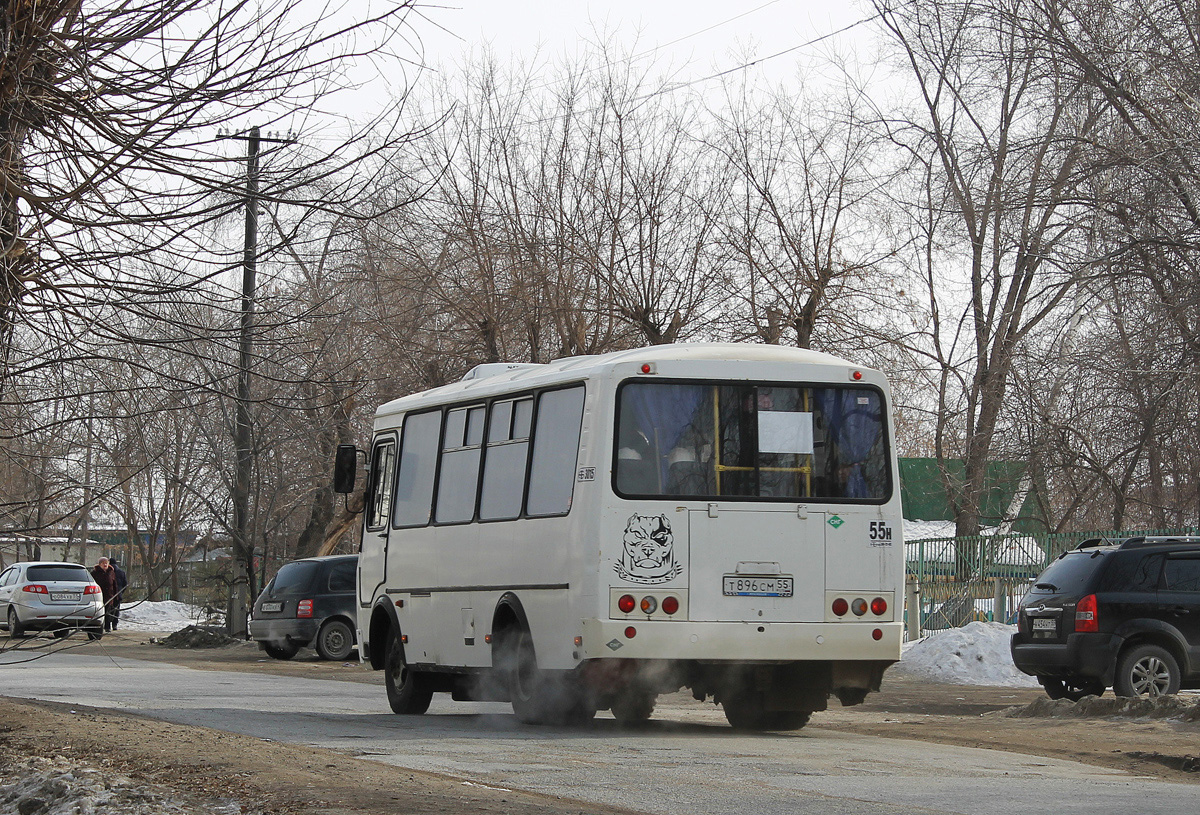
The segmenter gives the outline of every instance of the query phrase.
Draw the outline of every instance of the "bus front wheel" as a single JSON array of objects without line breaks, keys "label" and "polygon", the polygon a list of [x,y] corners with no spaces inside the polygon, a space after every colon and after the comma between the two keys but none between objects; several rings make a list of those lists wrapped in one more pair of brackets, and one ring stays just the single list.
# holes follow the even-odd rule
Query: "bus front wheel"
[{"label": "bus front wheel", "polygon": [[400,715],[418,715],[426,712],[431,702],[432,694],[427,678],[410,667],[406,661],[402,642],[398,634],[394,633],[389,636],[385,660],[385,683],[389,704],[393,712]]}]

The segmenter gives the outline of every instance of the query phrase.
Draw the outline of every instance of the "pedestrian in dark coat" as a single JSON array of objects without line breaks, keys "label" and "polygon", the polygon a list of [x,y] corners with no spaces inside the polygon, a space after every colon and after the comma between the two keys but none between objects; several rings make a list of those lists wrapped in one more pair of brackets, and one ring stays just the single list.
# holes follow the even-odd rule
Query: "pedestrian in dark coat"
[{"label": "pedestrian in dark coat", "polygon": [[114,626],[114,619],[112,613],[112,603],[117,594],[117,580],[116,573],[107,557],[101,557],[91,573],[93,578],[100,587],[104,604],[105,618],[105,631],[111,631]]},{"label": "pedestrian in dark coat", "polygon": [[119,622],[121,606],[124,601],[124,595],[128,582],[127,574],[121,567],[116,557],[112,557],[109,562],[115,574],[116,580],[116,590],[111,607],[112,609],[112,630],[116,630]]}]

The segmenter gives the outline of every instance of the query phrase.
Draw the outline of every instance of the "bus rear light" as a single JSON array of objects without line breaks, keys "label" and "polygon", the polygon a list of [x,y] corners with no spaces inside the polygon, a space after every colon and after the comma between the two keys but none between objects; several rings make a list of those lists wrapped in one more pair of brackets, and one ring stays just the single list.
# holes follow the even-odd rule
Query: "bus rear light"
[{"label": "bus rear light", "polygon": [[662,602],[662,608],[663,612],[669,615],[673,615],[679,611],[679,599],[673,596],[667,596]]},{"label": "bus rear light", "polygon": [[624,634],[627,639],[632,639],[636,636],[637,632],[636,627],[630,626],[625,629]]},{"label": "bus rear light", "polygon": [[874,640],[878,641],[882,639],[883,635],[883,631],[880,629],[874,629],[872,632],[872,636]]},{"label": "bus rear light", "polygon": [[865,599],[861,598],[856,598],[851,605],[851,609],[855,616],[864,616],[868,609],[868,605]]},{"label": "bus rear light", "polygon": [[583,643],[583,636],[575,636],[573,642],[576,647],[581,647]]},{"label": "bus rear light", "polygon": [[1098,633],[1099,627],[1097,600],[1093,593],[1080,599],[1077,604],[1075,615],[1075,632],[1080,633]]},{"label": "bus rear light", "polygon": [[871,601],[870,608],[872,613],[877,616],[882,616],[887,612],[888,606],[887,601],[881,597],[876,597]]},{"label": "bus rear light", "polygon": [[618,601],[618,608],[624,613],[631,613],[636,607],[636,599],[631,595],[626,594],[621,596]]},{"label": "bus rear light", "polygon": [[313,615],[313,599],[307,599],[299,601],[296,614],[296,618],[311,618]]},{"label": "bus rear light", "polygon": [[849,610],[849,603],[843,598],[838,597],[833,601],[831,609],[836,616],[840,617],[845,615]]},{"label": "bus rear light", "polygon": [[850,378],[854,381],[861,381],[863,377],[863,373],[857,370],[851,371]]},{"label": "bus rear light", "polygon": [[655,372],[655,369],[653,365],[649,363],[643,363],[639,369],[642,374],[650,374]]},{"label": "bus rear light", "polygon": [[646,614],[652,614],[658,609],[658,601],[652,596],[646,596],[641,599],[640,605],[641,611]]}]

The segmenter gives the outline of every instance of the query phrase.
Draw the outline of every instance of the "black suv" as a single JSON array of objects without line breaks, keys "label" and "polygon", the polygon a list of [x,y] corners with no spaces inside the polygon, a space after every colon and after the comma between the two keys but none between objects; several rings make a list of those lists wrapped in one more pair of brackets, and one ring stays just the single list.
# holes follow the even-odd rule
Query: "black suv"
[{"label": "black suv", "polygon": [[1100,695],[1110,685],[1118,696],[1157,696],[1200,686],[1200,537],[1136,537],[1117,542],[1092,538],[1060,556],[1038,578],[1018,609],[1018,632],[1012,636],[1011,651],[1015,665],[1025,673],[1036,676],[1051,698],[1079,699],[1086,695]]},{"label": "black suv", "polygon": [[338,661],[346,659],[354,649],[356,638],[356,605],[355,601],[357,554],[303,559],[285,564],[265,587],[255,603],[249,628],[250,635],[270,657],[283,660],[292,658],[301,647],[314,646],[321,658]]}]

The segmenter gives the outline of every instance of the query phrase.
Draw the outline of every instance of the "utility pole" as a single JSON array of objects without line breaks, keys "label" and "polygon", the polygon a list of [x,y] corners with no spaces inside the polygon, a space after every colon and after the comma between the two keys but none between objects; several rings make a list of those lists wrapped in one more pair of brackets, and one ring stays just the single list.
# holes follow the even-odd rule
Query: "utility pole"
[{"label": "utility pole", "polygon": [[291,144],[292,140],[261,135],[256,125],[247,132],[222,137],[247,142],[247,161],[245,195],[245,225],[240,319],[239,354],[235,430],[236,470],[233,493],[233,575],[227,611],[227,630],[231,637],[248,637],[248,615],[250,604],[250,579],[253,569],[253,540],[249,515],[250,486],[253,464],[251,406],[251,381],[255,303],[259,189],[259,150],[262,143]]}]

